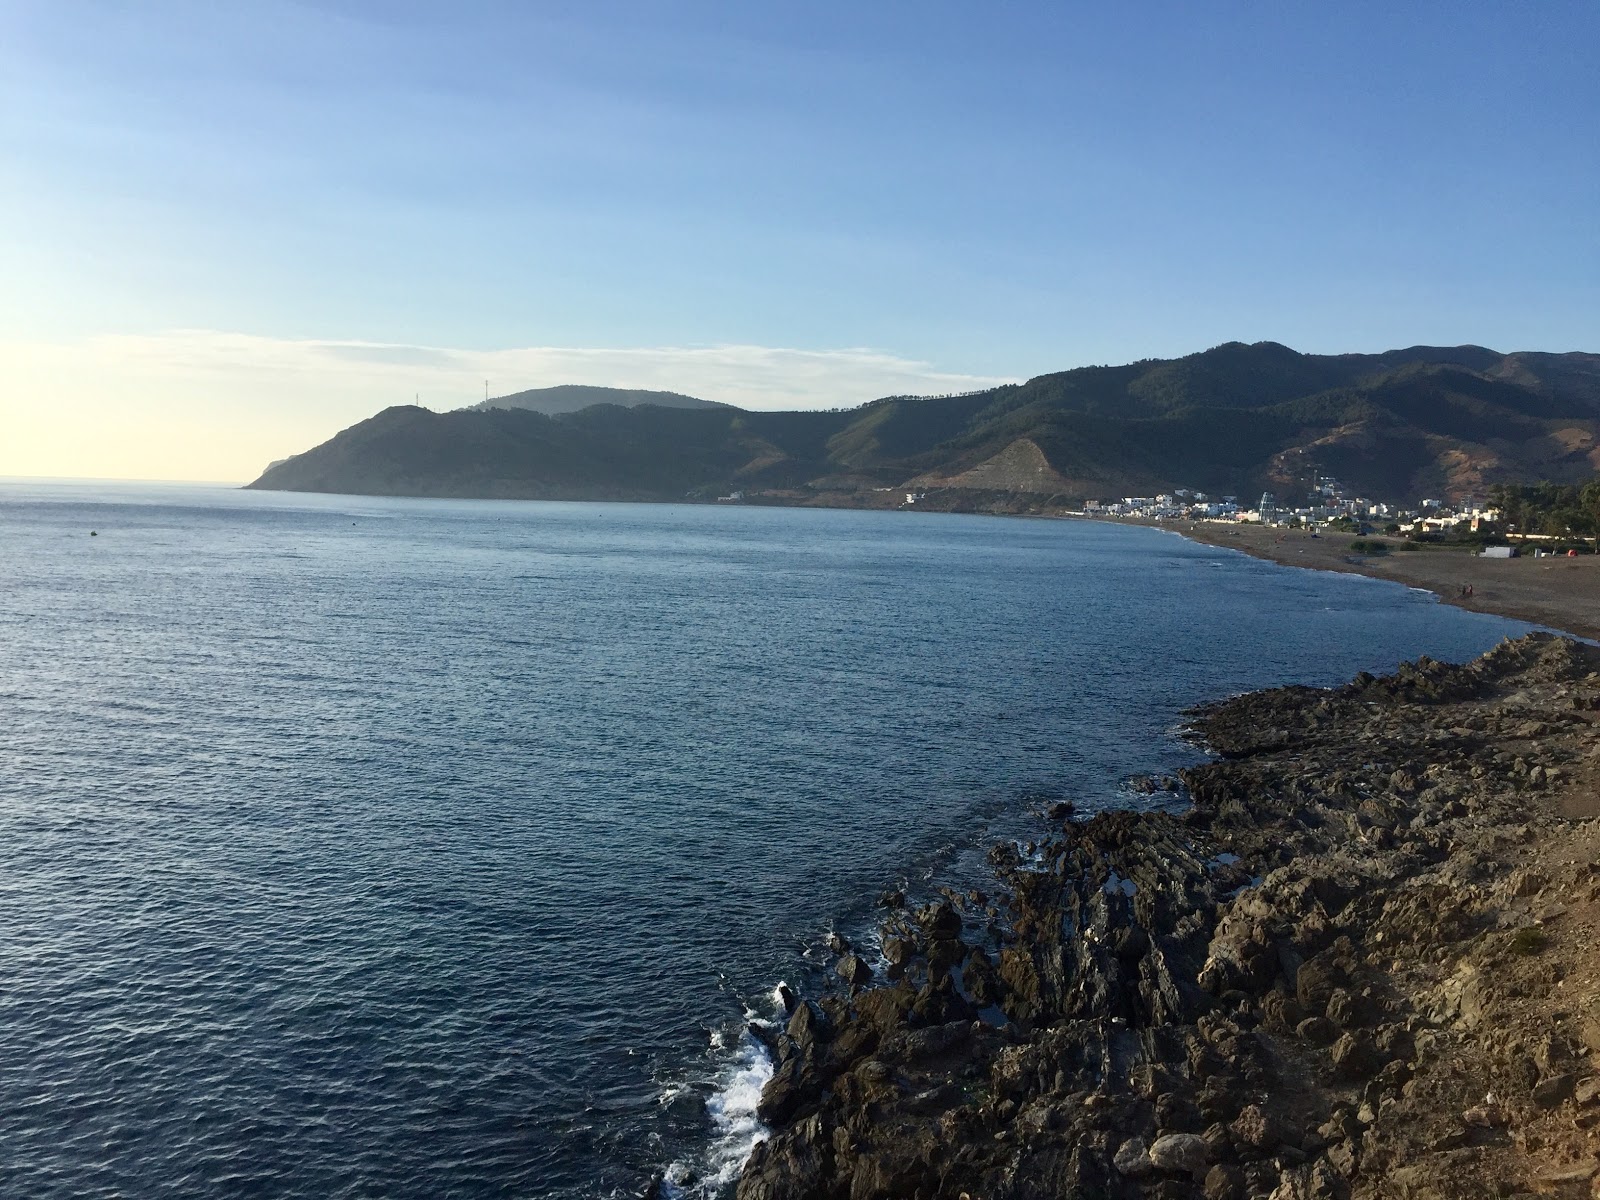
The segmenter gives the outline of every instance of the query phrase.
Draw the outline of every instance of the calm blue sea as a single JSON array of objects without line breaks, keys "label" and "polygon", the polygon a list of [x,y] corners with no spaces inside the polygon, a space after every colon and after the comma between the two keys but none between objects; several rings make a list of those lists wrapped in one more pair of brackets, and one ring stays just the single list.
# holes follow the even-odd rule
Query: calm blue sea
[{"label": "calm blue sea", "polygon": [[914,890],[969,874],[988,839],[1026,835],[1046,800],[1130,804],[1121,780],[1196,759],[1175,732],[1185,706],[1265,684],[1334,682],[1423,653],[1461,660],[1527,627],[1454,609],[1393,583],[1286,569],[1140,527],[922,514],[700,507],[391,500],[252,493],[194,486],[53,484],[0,482],[0,1195],[36,1197],[591,1197],[635,1194],[661,1169],[711,1190],[759,1133],[750,1108],[766,1067],[740,1031],[781,979],[814,987],[828,929],[869,930],[873,896],[906,880]]}]

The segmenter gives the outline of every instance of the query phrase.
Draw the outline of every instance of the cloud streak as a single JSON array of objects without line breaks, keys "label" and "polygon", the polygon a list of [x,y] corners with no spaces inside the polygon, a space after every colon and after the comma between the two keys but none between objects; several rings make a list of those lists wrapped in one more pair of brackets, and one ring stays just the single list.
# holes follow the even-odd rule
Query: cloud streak
[{"label": "cloud streak", "polygon": [[735,344],[682,347],[593,348],[541,346],[480,350],[351,341],[295,340],[201,330],[183,330],[155,335],[103,337],[88,342],[90,356],[120,360],[128,365],[209,376],[294,375],[302,379],[396,389],[395,403],[405,399],[404,392],[428,391],[432,407],[453,407],[479,400],[484,379],[494,395],[565,383],[675,391],[756,409],[847,407],[892,394],[936,394],[979,389],[1012,380],[939,370],[931,364],[868,348],[815,350]]}]

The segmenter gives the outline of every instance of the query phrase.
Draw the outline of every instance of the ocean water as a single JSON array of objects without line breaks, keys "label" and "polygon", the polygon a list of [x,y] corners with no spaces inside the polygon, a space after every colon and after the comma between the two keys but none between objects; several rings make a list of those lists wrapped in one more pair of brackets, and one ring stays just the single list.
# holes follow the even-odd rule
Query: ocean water
[{"label": "ocean water", "polygon": [[1027,836],[1046,800],[1134,804],[1122,781],[1196,759],[1177,731],[1182,708],[1241,690],[1286,682],[1328,684],[1420,654],[1461,660],[1527,627],[1451,608],[1396,584],[1278,567],[1145,528],[939,515],[704,507],[420,501],[264,494],[193,486],[6,483],[0,495],[0,1196],[596,1197],[634,1195],[665,1169],[685,1194],[714,1194],[759,1132],[752,1105],[768,1067],[743,1033],[746,1018],[770,1012],[775,982],[821,987],[827,930],[869,938],[877,893],[969,878],[990,839]]}]

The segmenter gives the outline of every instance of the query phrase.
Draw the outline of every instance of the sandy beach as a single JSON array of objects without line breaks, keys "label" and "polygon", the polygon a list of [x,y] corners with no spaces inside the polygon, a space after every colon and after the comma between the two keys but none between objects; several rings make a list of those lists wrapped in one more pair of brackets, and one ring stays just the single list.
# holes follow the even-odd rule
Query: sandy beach
[{"label": "sandy beach", "polygon": [[[1542,558],[1484,559],[1461,549],[1428,547],[1415,552],[1400,552],[1400,539],[1388,539],[1396,548],[1387,555],[1357,555],[1349,549],[1354,535],[1337,533],[1314,537],[1304,532],[1267,527],[1208,522],[1144,522],[1209,544],[1227,547],[1287,565],[1356,573],[1432,590],[1445,602],[1477,611],[1513,617],[1592,639],[1600,639],[1600,555]],[[1468,584],[1473,589],[1470,598],[1460,594]]]}]

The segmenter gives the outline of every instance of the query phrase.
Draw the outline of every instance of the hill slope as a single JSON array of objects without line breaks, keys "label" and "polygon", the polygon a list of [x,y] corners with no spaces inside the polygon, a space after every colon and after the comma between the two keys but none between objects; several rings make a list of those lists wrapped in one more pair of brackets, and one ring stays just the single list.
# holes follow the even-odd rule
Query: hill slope
[{"label": "hill slope", "polygon": [[[1473,494],[1500,480],[1590,478],[1600,467],[1600,354],[1500,354],[1480,347],[1416,347],[1372,355],[1307,356],[1275,343],[1229,343],[1186,358],[1072,370],[959,397],[891,397],[843,412],[751,412],[701,401],[693,407],[607,403],[549,414],[502,400],[443,415],[410,406],[391,408],[266,471],[253,488],[394,495],[656,500],[703,499],[734,489],[792,503],[889,503],[893,488],[941,489],[944,501],[1001,507],[1159,491],[1181,486],[1246,496],[1268,487],[1289,495],[1319,472],[1335,475],[1360,493],[1397,500]],[[610,391],[576,388],[518,394],[554,400]]]}]

